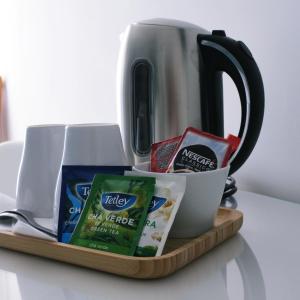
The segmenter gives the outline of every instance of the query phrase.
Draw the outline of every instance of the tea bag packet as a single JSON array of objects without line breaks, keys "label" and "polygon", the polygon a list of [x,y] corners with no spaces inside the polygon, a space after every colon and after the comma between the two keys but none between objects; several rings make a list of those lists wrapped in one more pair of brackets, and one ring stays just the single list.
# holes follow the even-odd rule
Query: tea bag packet
[{"label": "tea bag packet", "polygon": [[133,176],[135,177],[111,175],[96,175],[93,182],[91,191],[83,210],[79,221],[71,239],[71,244],[127,255],[133,255],[139,240],[147,214],[151,199],[154,192],[155,182],[155,178]]},{"label": "tea bag packet", "polygon": [[227,139],[222,138],[199,130],[191,127],[186,129],[186,130],[175,152],[174,153],[168,168],[167,172],[199,172],[213,170],[223,167],[225,167],[232,153],[237,149],[240,139],[232,135]]},{"label": "tea bag packet", "polygon": [[123,175],[125,170],[131,170],[131,166],[62,166],[62,181],[60,203],[58,227],[58,241],[60,242],[69,243],[72,234],[76,226],[85,202],[89,195],[93,179],[96,174],[106,174]]},{"label": "tea bag packet", "polygon": [[[156,179],[155,192],[152,198],[147,217],[142,234],[135,253],[135,256],[160,256],[163,250],[170,230],[184,194],[186,185],[186,177],[182,176],[167,175],[157,177]],[[137,172],[125,171],[125,175],[135,175],[140,174]]]},{"label": "tea bag packet", "polygon": [[168,168],[170,161],[175,150],[182,136],[178,136],[167,140],[152,144],[151,149],[151,154],[150,171],[154,172],[158,172],[165,173]]}]

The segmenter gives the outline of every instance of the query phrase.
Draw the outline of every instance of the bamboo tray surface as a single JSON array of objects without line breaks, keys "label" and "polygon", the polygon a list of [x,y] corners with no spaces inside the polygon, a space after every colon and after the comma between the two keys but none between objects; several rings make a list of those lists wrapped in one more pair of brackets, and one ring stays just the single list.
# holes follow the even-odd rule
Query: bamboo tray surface
[{"label": "bamboo tray surface", "polygon": [[20,252],[47,258],[79,266],[132,278],[142,278],[147,279],[165,277],[175,272],[237,233],[241,227],[243,222],[243,215],[240,211],[226,208],[220,208],[215,219],[214,227],[209,231],[193,239],[168,239],[163,256],[153,257],[138,257],[121,255],[62,243],[48,241],[36,238],[21,235],[17,235],[9,232],[0,232],[0,247]]}]

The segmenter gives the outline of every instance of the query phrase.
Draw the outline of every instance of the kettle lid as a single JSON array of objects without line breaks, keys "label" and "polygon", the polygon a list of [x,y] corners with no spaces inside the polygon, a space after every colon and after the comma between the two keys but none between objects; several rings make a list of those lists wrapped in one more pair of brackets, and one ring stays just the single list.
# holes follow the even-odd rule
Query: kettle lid
[{"label": "kettle lid", "polygon": [[152,18],[154,19],[151,19],[139,21],[133,24],[140,25],[150,25],[161,26],[174,27],[178,29],[189,30],[194,30],[198,32],[199,33],[203,33],[205,34],[210,33],[207,30],[191,23],[174,19],[156,18]]}]

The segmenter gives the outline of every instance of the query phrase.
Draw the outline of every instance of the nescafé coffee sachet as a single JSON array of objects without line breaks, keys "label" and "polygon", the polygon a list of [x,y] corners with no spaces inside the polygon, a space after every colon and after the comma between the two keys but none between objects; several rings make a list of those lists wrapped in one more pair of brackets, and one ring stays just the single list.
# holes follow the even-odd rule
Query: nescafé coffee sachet
[{"label": "nescaf\u00e9 coffee sachet", "polygon": [[175,151],[168,168],[167,172],[199,172],[213,170],[218,168],[225,167],[232,153],[237,149],[240,139],[232,135],[231,135],[226,139],[207,133],[191,127],[186,129],[186,130],[176,150]]},{"label": "nescaf\u00e9 coffee sachet", "polygon": [[91,191],[81,215],[80,219],[71,239],[71,244],[127,255],[133,255],[140,238],[143,229],[151,199],[154,193],[155,183],[156,179],[151,177],[127,176],[96,175],[93,182]]}]

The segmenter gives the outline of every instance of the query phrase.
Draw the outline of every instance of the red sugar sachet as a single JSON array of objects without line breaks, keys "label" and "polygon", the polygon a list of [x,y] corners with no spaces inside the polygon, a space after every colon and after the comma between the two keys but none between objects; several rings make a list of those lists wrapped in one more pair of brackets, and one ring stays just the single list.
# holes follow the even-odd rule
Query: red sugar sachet
[{"label": "red sugar sachet", "polygon": [[151,157],[150,170],[153,172],[158,172],[165,173],[169,165],[171,159],[175,150],[176,149],[181,138],[181,136],[178,136],[173,138],[156,143],[152,144],[151,151]]}]

